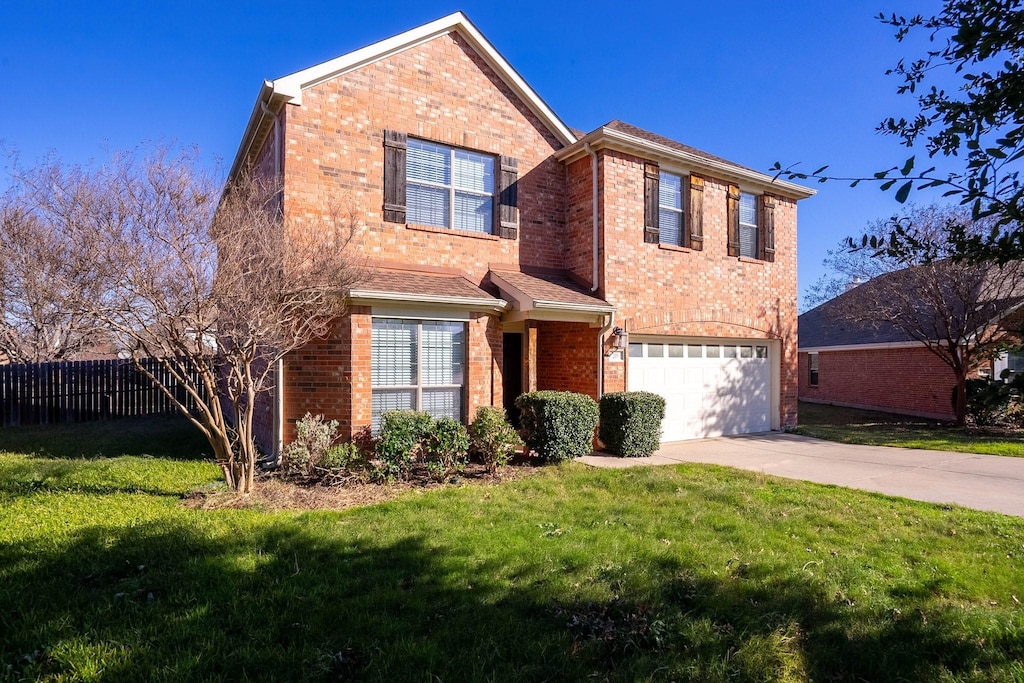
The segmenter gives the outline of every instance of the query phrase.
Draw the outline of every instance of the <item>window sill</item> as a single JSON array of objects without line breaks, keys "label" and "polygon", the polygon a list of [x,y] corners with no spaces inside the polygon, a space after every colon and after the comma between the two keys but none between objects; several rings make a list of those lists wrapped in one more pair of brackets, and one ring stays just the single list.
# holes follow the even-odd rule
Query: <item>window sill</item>
[{"label": "window sill", "polygon": [[693,250],[690,248],[674,245],[668,244],[658,243],[658,248],[663,250],[670,251],[685,253],[691,253]]},{"label": "window sill", "polygon": [[406,225],[407,229],[425,232],[434,233],[492,241],[500,241],[500,237],[492,234],[461,230],[452,229],[434,226],[423,225],[419,224],[407,223]]},{"label": "window sill", "polygon": [[758,259],[744,256],[739,256],[741,257],[737,257],[738,261],[744,263],[756,264],[760,265],[764,265],[768,262]]}]

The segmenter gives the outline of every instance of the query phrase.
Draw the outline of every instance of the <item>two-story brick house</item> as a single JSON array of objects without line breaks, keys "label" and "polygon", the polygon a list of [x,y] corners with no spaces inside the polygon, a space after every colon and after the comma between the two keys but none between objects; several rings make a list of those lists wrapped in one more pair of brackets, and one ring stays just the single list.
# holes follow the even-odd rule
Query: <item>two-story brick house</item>
[{"label": "two-story brick house", "polygon": [[361,218],[352,248],[374,265],[369,277],[349,292],[350,311],[330,336],[283,360],[274,404],[263,409],[268,438],[288,440],[293,422],[308,411],[339,420],[347,433],[376,422],[385,409],[414,408],[469,421],[481,405],[510,405],[519,392],[535,389],[574,390],[596,397],[609,390],[648,389],[667,396],[664,440],[778,429],[796,422],[796,203],[813,192],[617,121],[585,134],[567,127],[463,15],[458,13],[262,86],[230,173],[252,168],[281,177],[285,219],[299,221],[322,212],[327,201],[346,201]]}]

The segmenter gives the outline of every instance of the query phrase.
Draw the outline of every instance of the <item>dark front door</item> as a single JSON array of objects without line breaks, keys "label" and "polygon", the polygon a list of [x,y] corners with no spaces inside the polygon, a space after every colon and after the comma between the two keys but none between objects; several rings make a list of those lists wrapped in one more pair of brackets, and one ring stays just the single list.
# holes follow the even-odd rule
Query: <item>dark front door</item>
[{"label": "dark front door", "polygon": [[514,401],[522,392],[522,367],[523,335],[519,333],[503,333],[503,363],[502,367],[503,379],[503,405],[508,415],[509,421],[514,427],[519,428],[520,424],[520,411],[515,406]]}]

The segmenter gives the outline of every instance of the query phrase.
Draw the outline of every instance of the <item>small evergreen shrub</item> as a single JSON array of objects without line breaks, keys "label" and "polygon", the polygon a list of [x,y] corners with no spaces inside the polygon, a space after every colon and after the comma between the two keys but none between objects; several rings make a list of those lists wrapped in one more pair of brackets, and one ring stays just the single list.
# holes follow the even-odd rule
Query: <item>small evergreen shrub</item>
[{"label": "small evergreen shrub", "polygon": [[592,452],[593,435],[598,423],[599,412],[597,403],[589,396],[571,392],[539,391],[520,395],[516,400],[516,405],[521,411],[522,435],[527,445],[544,462],[555,462],[576,458]]},{"label": "small evergreen shrub", "polygon": [[466,428],[460,422],[448,417],[442,417],[435,421],[430,434],[424,443],[424,452],[427,470],[435,480],[442,481],[454,474],[463,472],[465,466],[468,461],[469,437]]},{"label": "small evergreen shrub", "polygon": [[323,416],[308,413],[296,423],[296,438],[283,449],[281,467],[284,474],[288,476],[310,476],[314,474],[314,470],[334,443],[336,439],[339,423],[335,420],[325,420]]},{"label": "small evergreen shrub", "polygon": [[365,470],[368,464],[366,456],[357,444],[345,442],[336,444],[327,449],[317,466],[333,472],[340,471],[352,471]]},{"label": "small evergreen shrub", "polygon": [[374,478],[378,480],[387,480],[404,479],[410,470],[425,441],[429,436],[433,427],[433,418],[427,413],[408,410],[386,411],[382,417],[381,431],[376,445],[375,452],[378,461],[374,469]]},{"label": "small evergreen shrub", "polygon": [[979,426],[989,426],[997,424],[1005,418],[1015,393],[1013,385],[996,380],[982,378],[980,379],[968,379],[966,387],[967,407],[967,416],[975,424]]},{"label": "small evergreen shrub", "polygon": [[609,452],[624,457],[648,457],[660,447],[661,423],[665,414],[666,399],[652,392],[635,391],[606,393],[600,400],[600,418],[599,437]]},{"label": "small evergreen shrub", "polygon": [[509,423],[504,409],[491,406],[482,406],[478,410],[475,418],[469,427],[470,451],[479,457],[489,472],[493,473],[499,467],[504,467],[517,449],[523,445],[523,441]]}]

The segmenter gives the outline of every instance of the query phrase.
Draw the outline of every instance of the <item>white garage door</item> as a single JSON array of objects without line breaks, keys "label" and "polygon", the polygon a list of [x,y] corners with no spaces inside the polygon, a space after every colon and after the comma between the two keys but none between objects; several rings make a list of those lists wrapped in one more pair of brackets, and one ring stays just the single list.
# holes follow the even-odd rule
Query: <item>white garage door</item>
[{"label": "white garage door", "polygon": [[750,340],[729,343],[698,339],[671,341],[643,341],[633,338],[629,345],[628,385],[630,390],[643,390],[658,394],[666,398],[666,415],[662,425],[662,441],[668,441],[769,431],[771,427],[771,369],[768,346],[764,341]]}]

